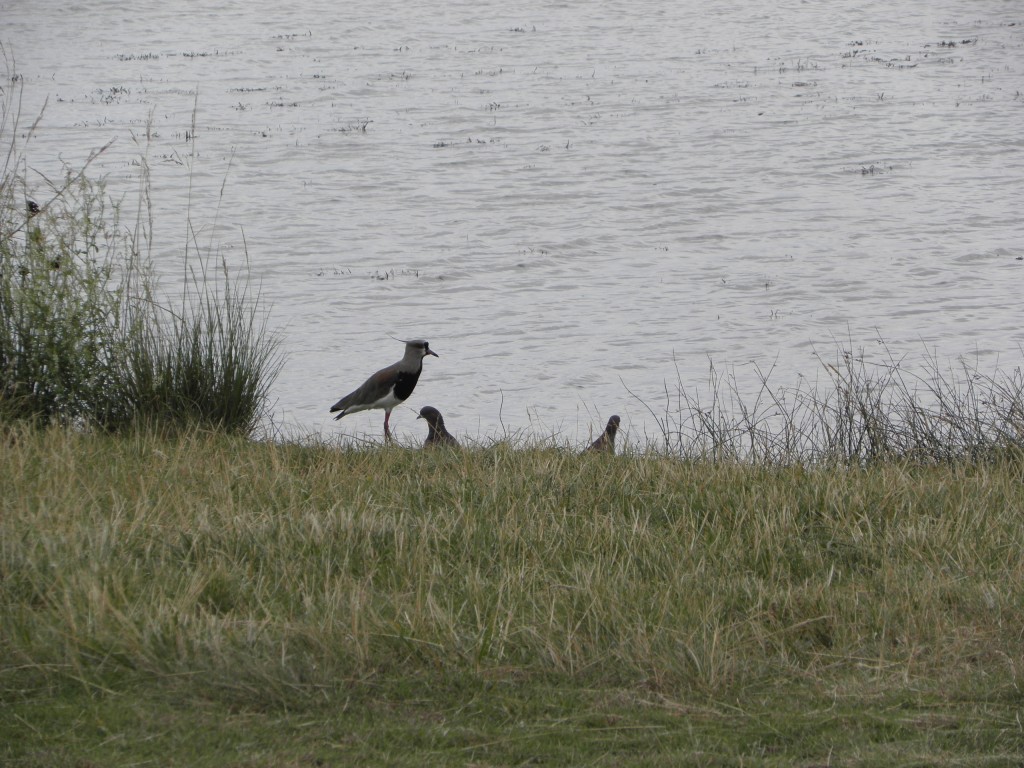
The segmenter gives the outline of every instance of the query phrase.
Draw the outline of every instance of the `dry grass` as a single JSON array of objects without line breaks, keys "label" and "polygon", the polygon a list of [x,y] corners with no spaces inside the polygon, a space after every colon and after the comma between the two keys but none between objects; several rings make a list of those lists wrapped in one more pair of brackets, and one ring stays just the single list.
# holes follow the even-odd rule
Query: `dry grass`
[{"label": "dry grass", "polygon": [[[1020,458],[940,467],[882,464],[865,469],[770,468],[639,457],[581,457],[551,448],[424,452],[396,448],[359,451],[250,442],[199,431],[171,439],[144,435],[105,437],[11,428],[3,436],[0,524],[0,697],[10,703],[61,690],[120,691],[138,684],[258,711],[288,711],[358,701],[371,708],[406,701],[448,709],[469,691],[496,686],[513,699],[545,689],[622,692],[636,706],[716,708],[726,701],[852,697],[854,711],[902,691],[930,692],[974,710],[985,700],[1019,707],[1024,593],[1024,490]],[[1020,730],[1001,726],[982,749],[1000,753],[1006,738],[1023,747]]]},{"label": "dry grass", "polygon": [[656,421],[660,434],[651,442],[654,452],[692,459],[747,462],[759,464],[859,464],[900,461],[935,463],[988,460],[1024,448],[1024,375],[1021,368],[982,368],[979,361],[966,358],[943,362],[933,350],[913,364],[890,350],[880,338],[873,350],[855,349],[852,343],[837,343],[831,358],[818,355],[821,376],[813,380],[800,378],[794,387],[773,383],[774,367],[764,372],[759,368],[741,382],[736,369],[720,369],[710,360],[707,386],[691,386],[678,376],[674,392],[666,385],[664,402],[659,413],[648,403],[642,403]]}]

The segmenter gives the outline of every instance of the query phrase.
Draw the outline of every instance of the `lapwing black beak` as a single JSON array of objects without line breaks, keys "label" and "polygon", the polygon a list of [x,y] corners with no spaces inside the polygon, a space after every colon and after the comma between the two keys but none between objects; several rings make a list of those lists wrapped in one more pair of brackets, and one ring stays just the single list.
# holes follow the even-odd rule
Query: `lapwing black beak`
[{"label": "lapwing black beak", "polygon": [[432,350],[428,349],[427,352],[427,354],[437,357],[439,357],[439,355],[435,352]]}]

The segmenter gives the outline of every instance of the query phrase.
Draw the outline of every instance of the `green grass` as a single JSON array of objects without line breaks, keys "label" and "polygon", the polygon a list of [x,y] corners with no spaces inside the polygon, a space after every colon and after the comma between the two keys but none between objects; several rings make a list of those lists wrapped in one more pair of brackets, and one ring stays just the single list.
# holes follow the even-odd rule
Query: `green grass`
[{"label": "green grass", "polygon": [[514,449],[501,445],[475,451],[357,450],[254,442],[212,433],[96,435],[12,427],[3,432],[0,456],[0,763],[13,766],[206,765],[1020,765],[1024,744],[1020,663],[1024,655],[1024,461],[1010,452],[997,461],[926,466],[883,462],[865,469],[766,467],[645,457],[579,456],[550,447]]}]

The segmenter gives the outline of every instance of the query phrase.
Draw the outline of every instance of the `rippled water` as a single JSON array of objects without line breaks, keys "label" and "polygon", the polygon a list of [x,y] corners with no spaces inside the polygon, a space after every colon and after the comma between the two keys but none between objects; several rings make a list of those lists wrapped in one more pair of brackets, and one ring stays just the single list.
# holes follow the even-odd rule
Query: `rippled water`
[{"label": "rippled water", "polygon": [[[244,262],[242,237],[289,357],[274,392],[277,420],[301,433],[381,434],[379,411],[332,422],[326,408],[372,372],[402,356],[397,338],[426,337],[436,349],[408,406],[438,406],[455,434],[489,435],[503,427],[580,442],[616,411],[634,439],[657,430],[641,400],[660,411],[668,389],[706,383],[709,358],[740,373],[774,365],[780,384],[818,375],[817,351],[830,358],[838,343],[874,354],[879,336],[896,355],[976,356],[981,365],[1020,365],[1024,173],[1024,9],[1005,0],[787,3],[638,0],[587,3],[489,2],[321,2],[132,3],[0,0],[0,36],[24,80],[23,125],[46,108],[26,152],[33,179],[57,175],[62,161],[79,167],[92,149],[116,141],[95,163],[116,195],[136,191],[143,154],[152,168],[158,262],[171,275],[180,267],[188,210],[203,242],[216,244],[233,264]],[[391,423],[411,439],[426,431],[406,408]]]}]

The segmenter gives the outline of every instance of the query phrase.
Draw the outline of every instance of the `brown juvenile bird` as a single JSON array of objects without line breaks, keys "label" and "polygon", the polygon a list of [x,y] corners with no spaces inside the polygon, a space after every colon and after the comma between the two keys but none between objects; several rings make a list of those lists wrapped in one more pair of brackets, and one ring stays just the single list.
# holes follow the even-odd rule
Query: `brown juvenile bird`
[{"label": "brown juvenile bird", "polygon": [[417,418],[422,418],[426,420],[428,425],[428,435],[424,443],[424,448],[428,448],[434,446],[440,446],[459,447],[458,441],[446,430],[443,418],[440,412],[435,408],[431,406],[424,406],[420,411]]},{"label": "brown juvenile bird", "polygon": [[620,422],[620,417],[617,415],[613,415],[609,419],[606,427],[604,431],[585,451],[607,452],[613,454],[615,450],[614,445],[615,438]]},{"label": "brown juvenile bird", "polygon": [[339,419],[348,414],[370,409],[381,409],[385,410],[384,430],[386,439],[390,440],[389,418],[394,407],[403,402],[412,394],[422,370],[423,360],[426,355],[438,356],[425,340],[412,340],[406,342],[405,353],[403,359],[374,373],[358,388],[338,401],[330,409],[330,413],[341,411],[335,420]]}]

